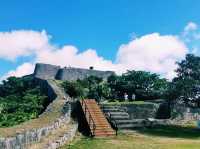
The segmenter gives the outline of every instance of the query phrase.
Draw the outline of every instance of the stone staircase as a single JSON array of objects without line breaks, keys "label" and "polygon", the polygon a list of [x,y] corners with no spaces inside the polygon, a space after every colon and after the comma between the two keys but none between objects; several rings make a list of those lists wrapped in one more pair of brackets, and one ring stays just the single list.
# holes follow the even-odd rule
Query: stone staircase
[{"label": "stone staircase", "polygon": [[102,137],[113,136],[115,135],[115,131],[113,130],[105,117],[103,113],[98,105],[95,100],[91,99],[84,99],[86,100],[82,100],[81,103],[82,109],[86,118],[88,124],[90,128],[90,130],[91,136],[98,137]]},{"label": "stone staircase", "polygon": [[118,129],[132,129],[138,127],[144,126],[145,120],[143,119],[134,119],[136,120],[130,119],[130,118],[129,114],[125,111],[127,110],[118,105],[101,105],[101,108],[105,115],[107,115],[108,118],[108,120],[109,118],[112,123],[116,123],[115,124]]}]

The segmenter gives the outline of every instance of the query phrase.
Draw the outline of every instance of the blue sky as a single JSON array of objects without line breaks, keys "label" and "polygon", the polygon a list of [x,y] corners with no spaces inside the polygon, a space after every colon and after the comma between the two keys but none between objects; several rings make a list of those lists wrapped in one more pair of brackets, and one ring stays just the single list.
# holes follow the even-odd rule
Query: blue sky
[{"label": "blue sky", "polygon": [[[182,34],[184,32],[184,28],[191,22],[198,26],[200,23],[199,9],[200,10],[200,0],[168,0],[164,1],[156,0],[103,0],[99,1],[95,0],[37,0],[7,0],[1,2],[0,9],[0,32],[3,34],[0,38],[4,39],[6,31],[10,35],[12,31],[34,31],[40,33],[45,30],[48,37],[48,44],[57,48],[56,51],[60,50],[66,45],[70,45],[77,48],[77,54],[83,53],[89,49],[94,49],[98,56],[109,62],[120,64],[120,67],[127,67],[127,69],[143,69],[149,71],[155,71],[161,74],[165,74],[167,73],[160,70],[143,67],[145,64],[130,66],[125,65],[121,66],[122,63],[131,63],[131,61],[126,62],[117,56],[127,57],[119,53],[121,45],[128,45],[134,40],[133,35],[140,39],[144,36],[154,33],[159,33],[159,37],[170,35],[178,36],[190,52],[194,43],[196,47],[196,51],[198,51],[198,41],[195,37],[195,41],[186,42]],[[22,54],[17,56],[12,60],[5,58],[5,54],[0,55],[0,65],[1,67],[0,76],[6,75],[9,71],[17,69],[17,67],[26,63],[34,64],[40,58],[35,58],[36,53],[32,52],[31,54]],[[5,43],[2,47],[0,41],[0,51],[7,50]],[[197,34],[198,34],[198,27],[191,30]],[[17,42],[19,37],[15,36],[15,42]],[[53,63],[53,61],[47,61],[49,60],[41,62]],[[70,65],[70,61],[65,63],[66,65]],[[122,51],[131,51],[131,47],[129,50],[126,49]],[[88,67],[85,65],[80,65],[80,67]],[[8,44],[13,44],[9,39]],[[15,48],[13,48],[11,52],[15,52]],[[57,64],[65,65],[63,62],[62,62]],[[133,47],[137,47],[134,43],[133,43]],[[74,64],[74,66],[79,66],[79,64]],[[182,58],[182,55],[176,58]],[[124,54],[128,52],[120,52]],[[132,52],[136,52],[133,49]]]}]

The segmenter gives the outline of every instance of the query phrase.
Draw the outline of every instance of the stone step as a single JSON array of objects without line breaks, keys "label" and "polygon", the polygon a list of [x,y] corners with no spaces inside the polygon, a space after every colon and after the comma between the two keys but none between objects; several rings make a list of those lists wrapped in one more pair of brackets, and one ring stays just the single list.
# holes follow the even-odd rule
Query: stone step
[{"label": "stone step", "polygon": [[125,112],[125,110],[121,109],[102,109],[102,111],[106,113],[107,112]]},{"label": "stone step", "polygon": [[100,105],[101,107],[108,108],[121,108],[121,106],[119,105]]},{"label": "stone step", "polygon": [[111,110],[114,109],[124,110],[124,108],[118,107],[102,107],[101,109]]},{"label": "stone step", "polygon": [[129,116],[129,114],[125,112],[108,112],[112,115],[110,116]]},{"label": "stone step", "polygon": [[117,120],[129,120],[130,119],[129,115],[124,116],[122,115],[112,115],[111,118]]},{"label": "stone step", "polygon": [[140,124],[144,122],[144,120],[143,119],[139,119],[135,120],[127,119],[129,120],[116,120],[116,122],[118,125],[123,124],[138,124],[139,123]]},{"label": "stone step", "polygon": [[120,124],[119,126],[118,124],[118,129],[131,129],[143,127],[143,125],[139,124]]}]

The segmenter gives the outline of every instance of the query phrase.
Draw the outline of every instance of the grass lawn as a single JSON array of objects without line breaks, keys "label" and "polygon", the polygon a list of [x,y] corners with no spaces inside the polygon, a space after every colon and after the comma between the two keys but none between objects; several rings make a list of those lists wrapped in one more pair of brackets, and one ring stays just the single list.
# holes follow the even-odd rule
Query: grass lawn
[{"label": "grass lawn", "polygon": [[128,101],[130,102],[109,102],[104,104],[107,105],[117,105],[130,104],[153,104],[151,102],[137,101],[131,102],[133,101]]},{"label": "grass lawn", "polygon": [[186,127],[172,126],[166,127],[162,126],[164,127],[160,127],[149,129],[141,129],[132,131],[120,132],[119,135],[111,138],[97,138],[93,139],[84,137],[78,134],[74,141],[72,141],[70,145],[66,145],[60,149],[200,149],[200,130],[197,130],[191,127]]},{"label": "grass lawn", "polygon": [[157,103],[158,104],[163,102],[166,101],[161,99],[158,99],[154,100],[149,100],[145,101],[141,100],[135,101],[127,101],[129,102],[121,101],[122,102],[116,101],[104,103],[106,105],[122,105],[126,104],[124,105],[131,104],[141,105],[146,104],[156,104]]}]

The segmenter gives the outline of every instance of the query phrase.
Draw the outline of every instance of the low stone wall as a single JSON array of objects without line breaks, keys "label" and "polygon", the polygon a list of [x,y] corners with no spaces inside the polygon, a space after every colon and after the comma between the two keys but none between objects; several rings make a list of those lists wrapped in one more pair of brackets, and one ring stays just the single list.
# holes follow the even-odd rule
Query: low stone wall
[{"label": "low stone wall", "polygon": [[[42,138],[46,136],[52,131],[58,128],[64,123],[69,123],[71,119],[71,104],[67,103],[62,107],[60,107],[60,112],[63,112],[62,116],[59,117],[55,119],[53,123],[50,123],[40,128],[34,128],[30,130],[27,130],[21,133],[16,134],[15,136],[11,137],[0,138],[0,149],[24,149],[28,148],[26,146],[31,144],[32,143],[40,141],[41,139]],[[47,90],[49,95],[56,95],[53,97],[58,97],[47,107],[46,111],[39,117],[47,116],[52,110],[53,112],[54,105],[55,107],[54,102],[57,100],[61,100],[60,98],[64,95],[58,95],[61,94],[62,94],[60,90],[58,94],[58,92],[59,89],[50,82],[46,81],[42,81],[41,84],[43,84],[45,87],[45,83],[48,83],[46,84]],[[75,128],[66,136],[68,137],[64,137],[64,140],[68,139],[70,140],[77,129],[77,127],[73,127]]]},{"label": "low stone wall", "polygon": [[55,141],[50,143],[49,145],[48,143],[47,149],[56,149],[62,146],[68,141],[72,141],[75,136],[76,132],[78,128],[78,124],[74,124],[73,128],[69,131],[59,138],[59,140],[55,140]]},{"label": "low stone wall", "polygon": [[33,129],[20,134],[18,134],[14,137],[4,138],[0,138],[0,149],[26,149],[26,146],[34,142],[37,142],[41,140],[41,138],[46,136],[52,131],[56,129],[61,126],[62,123],[67,121],[68,122],[70,121],[70,117],[68,112],[66,115],[58,119],[52,124],[48,126],[37,129]]},{"label": "low stone wall", "polygon": [[143,119],[152,118],[156,118],[157,112],[159,108],[159,104],[124,104],[120,105],[122,109],[126,110],[126,111],[129,115],[131,120],[132,119]]},{"label": "low stone wall", "polygon": [[174,106],[171,113],[171,119],[179,120],[190,121],[195,121],[200,119],[200,108],[191,108],[186,106],[182,104],[178,104],[174,105]]}]

